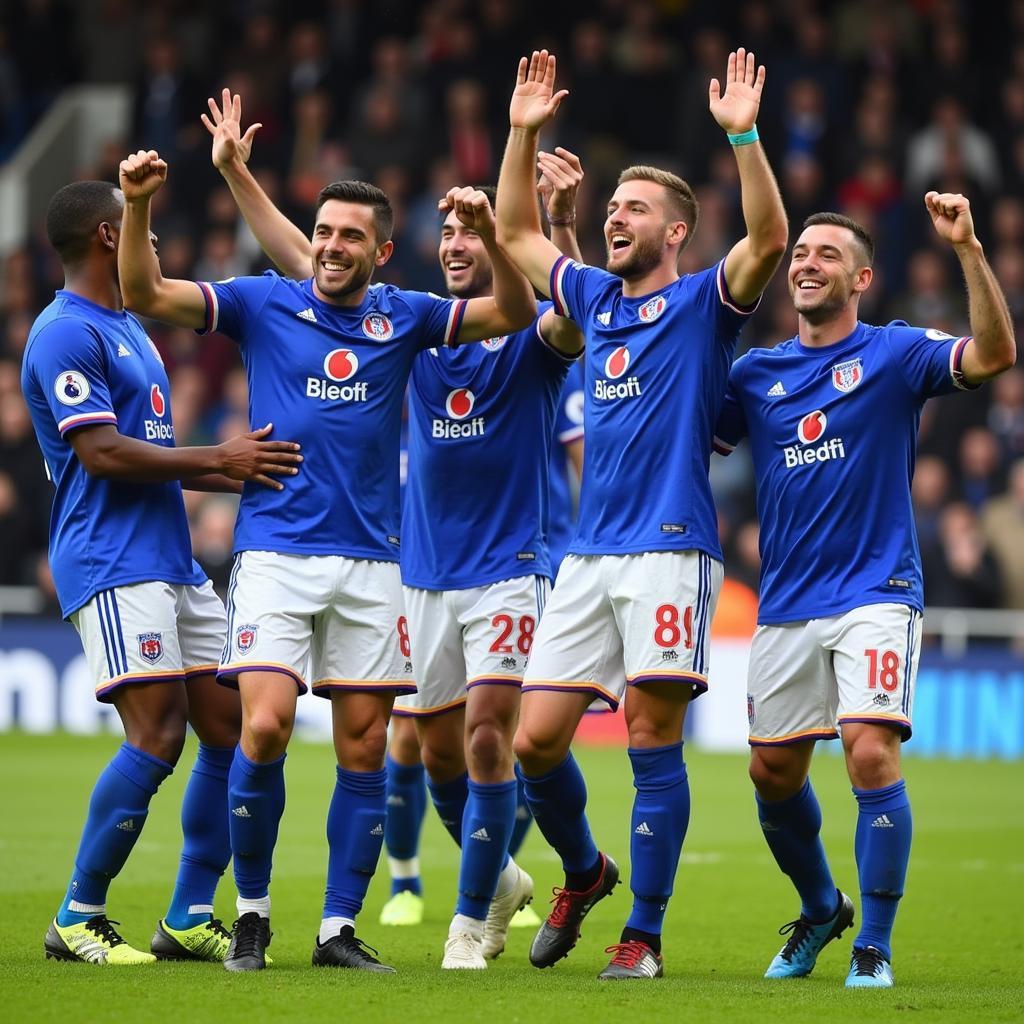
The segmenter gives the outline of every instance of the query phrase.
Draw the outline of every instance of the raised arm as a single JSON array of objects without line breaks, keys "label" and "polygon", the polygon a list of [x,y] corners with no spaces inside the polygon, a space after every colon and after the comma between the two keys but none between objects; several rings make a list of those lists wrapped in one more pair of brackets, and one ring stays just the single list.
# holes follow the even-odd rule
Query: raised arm
[{"label": "raised arm", "polygon": [[536,303],[533,292],[528,282],[512,263],[496,242],[494,216],[487,195],[478,189],[465,187],[452,189],[439,202],[439,209],[446,213],[454,210],[459,220],[478,234],[491,259],[493,275],[493,295],[468,300],[455,344],[461,344],[515,332],[529,325],[536,316]]},{"label": "raised arm", "polygon": [[788,223],[777,184],[757,135],[756,120],[765,78],[764,65],[755,70],[755,55],[740,48],[730,53],[724,94],[717,79],[712,79],[709,86],[709,107],[716,121],[727,132],[738,165],[743,215],[747,233],[730,251],[725,260],[725,278],[732,299],[740,305],[750,305],[760,296],[776,269],[788,245]]},{"label": "raised arm", "polygon": [[206,307],[202,292],[195,282],[163,278],[150,229],[150,205],[152,196],[166,181],[167,165],[155,151],[140,151],[120,162],[119,180],[125,199],[125,204],[118,247],[118,272],[123,301],[128,308],[143,315],[182,327],[198,329],[205,325]]},{"label": "raised arm", "polygon": [[562,252],[543,233],[537,201],[534,175],[538,162],[537,143],[540,129],[556,112],[567,91],[554,92],[556,61],[545,49],[520,60],[516,85],[510,104],[510,132],[500,173],[498,187],[497,229],[499,243],[536,289],[550,297],[550,271]]},{"label": "raised arm", "polygon": [[212,136],[212,161],[225,180],[243,217],[264,251],[283,274],[294,279],[304,279],[311,275],[311,246],[309,238],[277,208],[247,167],[255,134],[262,125],[255,122],[242,134],[241,125],[241,97],[224,88],[220,107],[212,97],[208,99],[211,115],[201,114],[201,120]]},{"label": "raised arm", "polygon": [[1013,366],[1016,360],[1016,345],[1012,320],[1004,295],[984,254],[983,248],[975,233],[969,200],[961,194],[940,194],[933,191],[925,195],[925,204],[937,234],[952,246],[961,264],[967,288],[970,326],[973,341],[965,346],[960,369],[967,384],[977,384],[996,376]]},{"label": "raised arm", "polygon": [[[537,186],[551,231],[551,240],[562,253],[577,261],[582,261],[575,229],[576,215],[576,194],[584,176],[581,162],[576,155],[558,146],[553,153],[538,153],[538,166],[541,176]],[[573,320],[556,315],[552,310],[547,310],[541,320],[540,331],[549,345],[566,355],[578,356],[584,348],[584,336]]]}]

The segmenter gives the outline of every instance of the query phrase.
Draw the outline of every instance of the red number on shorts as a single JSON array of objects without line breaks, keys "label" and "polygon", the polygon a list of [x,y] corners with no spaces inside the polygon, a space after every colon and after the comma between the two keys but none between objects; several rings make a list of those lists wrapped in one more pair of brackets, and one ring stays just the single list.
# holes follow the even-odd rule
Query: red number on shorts
[{"label": "red number on shorts", "polygon": [[512,654],[512,646],[508,641],[514,629],[513,619],[508,614],[500,614],[493,617],[492,626],[501,631],[489,648],[490,653],[503,654]]},{"label": "red number on shorts", "polygon": [[405,616],[400,616],[397,621],[397,630],[401,654],[408,659],[411,655],[411,648],[407,620]]},{"label": "red number on shorts", "polygon": [[[512,617],[506,614],[500,614],[493,617],[492,622],[493,627],[500,630],[499,634],[489,648],[490,653],[501,654],[511,654],[513,650],[512,645],[509,641],[514,629],[514,621]],[[519,652],[524,655],[528,655],[531,649],[535,625],[535,618],[524,614],[519,621],[519,633],[517,644]]]},{"label": "red number on shorts", "polygon": [[[677,606],[670,604],[663,604],[657,608],[655,615],[656,625],[654,633],[654,640],[657,645],[664,648],[677,647],[682,637],[682,631],[679,625],[679,612]],[[691,605],[684,608],[682,628],[685,632],[684,648],[688,649],[692,648],[692,637],[693,615]]]},{"label": "red number on shorts", "polygon": [[520,618],[519,626],[520,632],[517,644],[518,650],[524,655],[528,655],[531,649],[535,625],[535,619],[531,616],[525,615]]},{"label": "red number on shorts", "polygon": [[868,688],[875,689],[879,683],[884,690],[891,692],[896,690],[899,684],[900,658],[896,651],[889,650],[883,651],[879,660],[879,653],[877,649],[868,649],[864,651],[868,659]]}]

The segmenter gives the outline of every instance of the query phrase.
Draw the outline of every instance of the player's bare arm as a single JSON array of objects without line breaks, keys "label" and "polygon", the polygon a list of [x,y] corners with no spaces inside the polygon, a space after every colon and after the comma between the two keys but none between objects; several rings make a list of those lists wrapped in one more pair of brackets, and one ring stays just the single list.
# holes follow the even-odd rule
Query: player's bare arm
[{"label": "player's bare arm", "polygon": [[120,162],[119,181],[125,200],[118,252],[118,272],[124,305],[133,311],[177,326],[198,329],[205,326],[206,306],[201,290],[194,282],[164,278],[151,238],[150,221],[150,206],[152,197],[166,181],[167,164],[155,150],[145,151],[141,150]]},{"label": "player's bare arm", "polygon": [[1016,346],[1012,319],[1003,293],[985,257],[982,245],[975,233],[969,200],[961,194],[939,193],[931,191],[924,198],[925,205],[938,235],[952,246],[961,264],[967,288],[970,326],[973,342],[965,346],[961,367],[965,380],[969,383],[979,383],[998,375],[1013,366],[1016,360]]},{"label": "player's bare arm", "polygon": [[478,189],[463,187],[451,189],[439,202],[439,209],[444,213],[454,212],[461,223],[475,232],[483,243],[491,260],[493,272],[493,295],[469,299],[455,343],[461,344],[518,331],[530,324],[536,316],[536,302],[530,285],[497,243],[494,216],[487,195]]},{"label": "player's bare arm", "polygon": [[[539,152],[538,157],[538,169],[540,173],[537,188],[551,231],[551,239],[561,252],[573,259],[582,262],[575,228],[576,196],[584,175],[579,157],[563,147],[557,147],[553,153]],[[540,330],[547,343],[564,354],[579,355],[585,346],[583,334],[572,320],[558,316],[551,309],[542,316]]]},{"label": "player's bare arm", "polygon": [[550,296],[550,271],[561,254],[557,246],[543,234],[537,201],[534,176],[538,161],[538,137],[540,129],[554,116],[567,91],[554,92],[556,61],[545,49],[520,60],[516,86],[510,102],[510,132],[499,177],[497,225],[499,243],[535,288],[544,295]]},{"label": "player's bare arm", "polygon": [[255,122],[243,132],[241,126],[241,97],[224,88],[219,105],[213,97],[208,99],[210,115],[202,114],[200,119],[212,136],[211,160],[225,180],[243,217],[264,251],[284,275],[299,280],[309,277],[311,272],[311,246],[308,237],[276,207],[247,166],[256,132],[263,126]]},{"label": "player's bare arm", "polygon": [[755,55],[741,47],[729,55],[724,93],[717,78],[711,80],[709,87],[709,108],[716,121],[734,140],[733,149],[739,171],[743,215],[748,234],[732,248],[725,260],[725,278],[732,298],[741,305],[749,305],[756,301],[776,270],[788,244],[788,223],[778,187],[764,151],[759,141],[744,142],[743,136],[754,130],[765,79],[765,66],[756,67]]},{"label": "player's bare arm", "polygon": [[[220,475],[232,481],[253,481],[276,490],[282,490],[284,485],[270,476],[291,476],[296,474],[303,457],[299,453],[300,445],[293,442],[263,440],[272,432],[273,425],[269,424],[257,430],[236,436],[217,446],[166,447],[123,435],[112,424],[100,424],[76,430],[70,434],[70,442],[80,463],[92,477],[141,483],[155,483],[179,480],[185,481],[202,479],[210,485],[215,481],[210,475]],[[209,486],[200,489],[229,489]]]}]

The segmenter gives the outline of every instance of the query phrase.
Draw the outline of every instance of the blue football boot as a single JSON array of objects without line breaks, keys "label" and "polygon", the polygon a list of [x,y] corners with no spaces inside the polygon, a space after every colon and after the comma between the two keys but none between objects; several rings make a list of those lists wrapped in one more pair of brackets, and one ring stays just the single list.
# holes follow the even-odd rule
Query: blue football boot
[{"label": "blue football boot", "polygon": [[789,936],[784,946],[773,959],[765,973],[765,978],[782,978],[805,977],[811,973],[821,949],[830,941],[837,938],[854,922],[854,906],[845,894],[838,892],[839,906],[834,916],[823,923],[815,924],[802,917],[785,925],[778,931]]},{"label": "blue football boot", "polygon": [[851,967],[845,982],[845,987],[886,988],[894,986],[894,978],[890,963],[877,948],[869,946],[862,948],[854,947],[851,958]]}]

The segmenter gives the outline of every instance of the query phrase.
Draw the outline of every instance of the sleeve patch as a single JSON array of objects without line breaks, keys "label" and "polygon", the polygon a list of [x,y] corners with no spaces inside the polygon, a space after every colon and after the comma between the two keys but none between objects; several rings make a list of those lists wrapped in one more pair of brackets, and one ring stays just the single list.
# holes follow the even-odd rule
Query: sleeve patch
[{"label": "sleeve patch", "polygon": [[81,372],[73,370],[65,370],[58,375],[54,383],[54,393],[59,402],[67,406],[77,406],[85,402],[90,397],[91,387],[87,378]]}]

